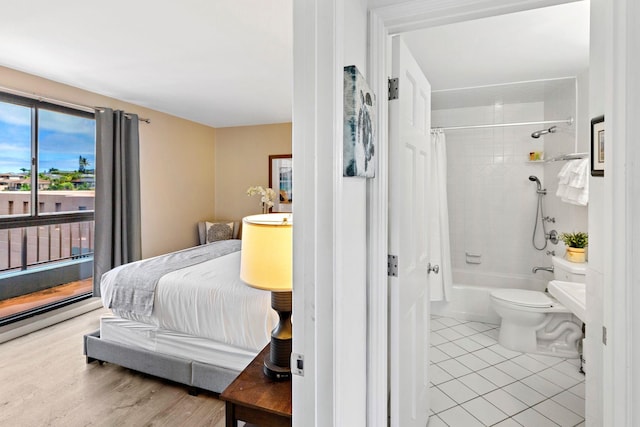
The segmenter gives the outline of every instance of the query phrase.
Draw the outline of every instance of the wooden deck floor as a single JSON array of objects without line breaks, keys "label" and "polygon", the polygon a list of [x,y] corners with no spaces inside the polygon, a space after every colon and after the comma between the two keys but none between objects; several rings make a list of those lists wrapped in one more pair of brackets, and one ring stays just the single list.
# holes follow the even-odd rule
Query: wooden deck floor
[{"label": "wooden deck floor", "polygon": [[0,319],[50,304],[75,296],[90,292],[92,288],[92,278],[61,285],[41,291],[0,301]]}]

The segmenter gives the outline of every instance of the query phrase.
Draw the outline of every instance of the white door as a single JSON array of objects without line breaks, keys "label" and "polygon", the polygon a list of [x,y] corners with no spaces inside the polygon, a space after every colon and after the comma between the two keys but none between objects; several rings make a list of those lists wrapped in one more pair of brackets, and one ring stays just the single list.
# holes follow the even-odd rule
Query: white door
[{"label": "white door", "polygon": [[406,427],[427,426],[429,407],[427,370],[429,363],[428,355],[429,315],[428,265],[427,206],[426,183],[429,162],[431,91],[429,83],[400,37],[395,35],[392,46],[392,77],[399,79],[399,98],[389,102],[389,254],[397,256],[397,277],[389,277],[389,290],[390,319],[389,323],[390,361],[390,410],[391,426]]}]

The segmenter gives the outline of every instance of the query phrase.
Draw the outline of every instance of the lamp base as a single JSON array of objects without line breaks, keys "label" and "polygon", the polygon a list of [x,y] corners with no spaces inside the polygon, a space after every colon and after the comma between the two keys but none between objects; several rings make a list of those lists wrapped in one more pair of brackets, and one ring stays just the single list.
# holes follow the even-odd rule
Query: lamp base
[{"label": "lamp base", "polygon": [[291,379],[290,359],[292,347],[292,327],[291,323],[292,295],[291,291],[284,292],[271,292],[271,298],[272,308],[276,311],[279,317],[279,322],[273,330],[271,335],[269,356],[264,359],[264,374],[273,381],[285,381]]},{"label": "lamp base", "polygon": [[274,364],[270,361],[268,355],[264,360],[264,364],[263,371],[265,375],[269,378],[274,381],[286,381],[291,379],[291,372],[290,367],[281,367]]}]

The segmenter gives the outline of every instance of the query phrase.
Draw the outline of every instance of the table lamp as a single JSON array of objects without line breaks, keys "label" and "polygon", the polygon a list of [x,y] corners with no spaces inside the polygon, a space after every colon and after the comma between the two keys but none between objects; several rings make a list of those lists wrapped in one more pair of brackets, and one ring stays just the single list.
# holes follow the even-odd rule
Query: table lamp
[{"label": "table lamp", "polygon": [[258,289],[271,291],[271,306],[277,313],[280,321],[272,331],[271,338],[270,354],[265,358],[263,371],[267,377],[277,381],[287,380],[291,378],[290,361],[292,346],[292,327],[291,323],[292,301],[292,214],[264,214],[250,216],[243,218],[240,278],[250,286]]}]

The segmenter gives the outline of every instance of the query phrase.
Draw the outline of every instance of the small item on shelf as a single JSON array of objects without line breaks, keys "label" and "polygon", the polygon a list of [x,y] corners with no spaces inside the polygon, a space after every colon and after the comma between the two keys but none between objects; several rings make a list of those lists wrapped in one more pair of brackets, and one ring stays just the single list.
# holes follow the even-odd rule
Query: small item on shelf
[{"label": "small item on shelf", "polygon": [[544,159],[544,152],[542,151],[534,151],[529,153],[529,160],[532,161],[540,161]]}]

